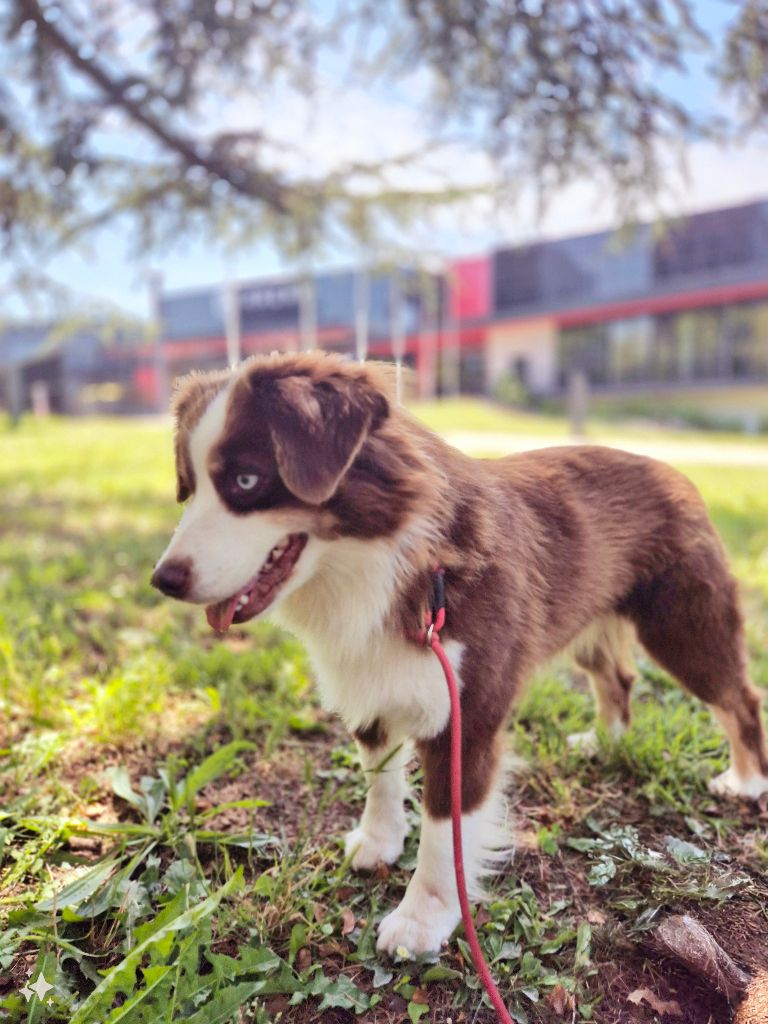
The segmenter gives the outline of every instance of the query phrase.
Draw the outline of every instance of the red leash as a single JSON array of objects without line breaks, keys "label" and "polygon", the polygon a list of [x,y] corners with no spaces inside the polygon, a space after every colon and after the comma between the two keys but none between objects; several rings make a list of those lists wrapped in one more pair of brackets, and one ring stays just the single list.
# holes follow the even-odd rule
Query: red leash
[{"label": "red leash", "polygon": [[452,666],[439,638],[439,633],[445,622],[444,580],[442,570],[435,572],[435,594],[432,611],[427,614],[426,628],[419,636],[421,642],[430,647],[439,660],[444,672],[450,700],[451,735],[450,752],[450,790],[454,867],[463,924],[477,973],[492,1003],[501,1024],[513,1024],[512,1019],[503,1002],[482,952],[477,935],[468,898],[464,871],[461,824],[462,808],[462,719],[459,692]]}]

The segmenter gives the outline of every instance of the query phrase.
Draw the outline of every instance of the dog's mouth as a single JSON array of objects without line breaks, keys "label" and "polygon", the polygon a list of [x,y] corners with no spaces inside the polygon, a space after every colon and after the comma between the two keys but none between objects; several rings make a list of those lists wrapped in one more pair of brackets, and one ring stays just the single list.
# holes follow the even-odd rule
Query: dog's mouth
[{"label": "dog's mouth", "polygon": [[230,598],[206,607],[206,615],[209,625],[220,634],[226,632],[233,623],[238,624],[246,622],[262,612],[273,602],[279,590],[291,574],[308,540],[308,535],[304,533],[296,533],[288,536],[273,547],[258,573],[243,588]]}]

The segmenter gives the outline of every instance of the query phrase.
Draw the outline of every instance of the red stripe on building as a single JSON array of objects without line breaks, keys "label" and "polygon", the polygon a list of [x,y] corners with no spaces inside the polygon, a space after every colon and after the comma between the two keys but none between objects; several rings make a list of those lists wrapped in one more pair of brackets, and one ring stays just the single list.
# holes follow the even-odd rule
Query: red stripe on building
[{"label": "red stripe on building", "polygon": [[450,271],[450,314],[454,320],[461,321],[478,319],[489,316],[491,309],[491,260],[486,256],[459,260],[452,263]]},{"label": "red stripe on building", "polygon": [[558,312],[550,314],[559,327],[563,328],[580,326],[612,320],[675,312],[683,310],[741,302],[768,297],[768,281],[763,280],[715,287],[700,291],[680,292],[668,295],[647,297],[638,299]]}]

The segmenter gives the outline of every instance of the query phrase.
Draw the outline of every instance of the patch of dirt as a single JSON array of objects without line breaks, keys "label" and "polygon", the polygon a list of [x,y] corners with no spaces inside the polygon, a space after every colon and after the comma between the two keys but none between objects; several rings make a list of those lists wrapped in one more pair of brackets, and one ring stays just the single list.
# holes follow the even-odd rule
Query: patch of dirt
[{"label": "patch of dirt", "polygon": [[[605,901],[623,894],[618,886],[597,890],[587,881],[588,862],[583,856],[562,846],[554,856],[542,856],[535,837],[538,829],[556,820],[545,798],[520,779],[516,788],[514,816],[521,829],[509,876],[528,883],[545,910],[558,900],[567,900],[575,919],[591,922],[593,935],[591,966],[596,973],[586,981],[587,999],[594,1001],[594,1024],[651,1024],[659,1018],[648,1004],[628,1002],[629,994],[645,988],[661,1001],[677,1000],[683,1016],[668,1019],[673,1024],[731,1024],[732,1013],[723,998],[656,947],[651,930],[640,935],[630,931],[631,916],[610,910]],[[346,741],[347,735],[337,720],[321,716],[322,730],[287,736],[267,758],[259,749],[241,755],[245,768],[237,777],[207,786],[198,797],[198,809],[204,811],[221,804],[256,798],[268,799],[271,805],[258,809],[230,808],[207,820],[207,828],[235,833],[253,830],[276,836],[289,845],[308,837],[307,861],[330,837],[343,834],[362,808],[338,798],[323,802],[327,778],[317,774],[333,771],[331,751]],[[768,929],[764,908],[768,903],[768,887],[755,868],[755,811],[734,807],[732,817],[742,816],[740,827],[729,832],[729,847],[722,851],[754,880],[750,891],[720,904],[696,901],[682,907],[680,900],[661,912],[691,912],[738,963],[751,973],[768,969]],[[192,739],[159,735],[119,747],[102,745],[69,751],[59,766],[59,778],[77,791],[82,779],[89,776],[97,784],[76,812],[98,821],[123,819],[131,813],[104,785],[106,768],[123,763],[135,784],[142,774],[154,775],[161,759],[190,750]],[[280,996],[270,1000],[269,1013],[287,1024],[399,1024],[408,1020],[405,998],[383,988],[381,1004],[359,1018],[339,1007],[319,1013],[315,1001],[293,1008]],[[632,798],[629,783],[618,797],[613,784],[598,779],[589,789],[589,813],[621,805],[621,825],[634,824],[646,844],[660,850],[665,835],[685,832],[682,821],[674,815],[651,817],[643,802]],[[494,1024],[494,1013],[480,1006],[475,992],[468,1007],[456,1008],[452,983],[436,983],[426,988],[431,1024]],[[370,973],[345,959],[352,950],[344,936],[305,952],[312,961],[321,960],[328,976],[342,972],[370,992]],[[527,1008],[531,1024],[561,1024],[572,1019],[542,1001]],[[74,851],[87,858],[103,852],[99,840],[86,837],[72,841]],[[579,831],[585,812],[582,800],[571,816],[559,815],[562,829]],[[291,922],[274,920],[274,934],[278,950]],[[208,751],[230,738],[213,730],[204,739]],[[447,966],[462,966],[455,944],[440,959]],[[317,846],[307,834],[308,829],[317,830]],[[316,870],[326,870],[318,852]],[[361,881],[354,892],[364,892],[367,882]],[[200,757],[198,737],[194,759]],[[504,895],[503,878],[497,890]]]},{"label": "patch of dirt", "polygon": [[[726,1000],[706,983],[666,956],[654,942],[652,930],[639,935],[629,930],[636,923],[628,913],[619,914],[606,907],[606,901],[622,895],[620,887],[596,890],[587,880],[588,862],[578,853],[563,848],[553,857],[542,856],[533,840],[537,828],[553,820],[546,804],[518,802],[514,818],[526,825],[509,874],[528,882],[543,909],[560,900],[568,900],[576,919],[590,921],[593,931],[591,967],[595,973],[586,982],[586,1000],[594,1002],[594,1024],[654,1024],[661,1019],[672,1024],[731,1024],[733,1013]],[[768,887],[756,871],[746,830],[755,826],[755,810],[742,807],[745,843],[730,850],[732,866],[750,874],[754,882],[747,894],[719,903],[691,899],[686,907],[681,900],[660,911],[659,922],[665,913],[686,912],[692,913],[739,964],[752,973],[768,967],[768,929],[764,907],[768,904]],[[495,1024],[495,1013],[479,1006],[476,997],[467,1008],[455,1008],[451,984],[432,984],[426,989],[432,1024]],[[642,842],[661,850],[665,835],[679,835],[684,828],[680,819],[672,814],[653,818],[641,802],[622,796],[621,825],[634,824]],[[328,1024],[349,1019],[341,1009],[319,1013],[314,1005],[281,1008],[285,1024]],[[391,993],[375,1009],[355,1019],[363,1024],[385,1024],[407,1021],[406,1001]],[[528,1008],[530,1024],[561,1024],[572,1019],[570,1009],[565,1016],[542,1001]],[[679,1004],[681,1016],[660,1015],[647,1003],[629,1001],[628,996],[644,988],[660,1001]],[[351,808],[330,806],[323,814],[323,829],[327,836]],[[607,783],[590,792],[595,806],[616,804],[615,790]],[[459,955],[455,947],[440,959],[446,966],[458,965]],[[354,974],[357,985],[370,992],[369,975]],[[334,957],[323,957],[324,970],[333,974]],[[311,800],[312,785],[304,786],[300,794]],[[339,957],[334,968],[349,973]],[[497,889],[503,895],[503,879]]]},{"label": "patch of dirt", "polygon": [[[331,751],[348,740],[346,732],[335,719],[323,718],[321,730],[288,737],[266,758],[257,751],[243,753],[241,757],[247,768],[235,778],[225,782],[213,783],[201,790],[196,807],[203,812],[221,804],[251,799],[269,800],[269,806],[255,809],[229,808],[208,819],[207,827],[213,830],[243,832],[251,828],[278,836],[288,843],[294,841],[314,817],[324,783],[316,777],[317,770],[331,769]],[[322,815],[323,841],[337,829],[341,832],[349,827],[352,809],[342,801],[332,799]]]},{"label": "patch of dirt", "polygon": [[682,1016],[665,1014],[662,1019],[673,1024],[730,1024],[731,1012],[725,1000],[676,964],[650,959],[639,950],[625,956],[619,961],[595,962],[598,974],[589,987],[593,996],[602,997],[602,1001],[595,1011],[594,1021],[598,1024],[655,1024],[661,1018],[645,1001],[637,1004],[628,1000],[629,995],[639,989],[648,989],[658,999],[665,1002],[676,1001],[679,1005]]}]

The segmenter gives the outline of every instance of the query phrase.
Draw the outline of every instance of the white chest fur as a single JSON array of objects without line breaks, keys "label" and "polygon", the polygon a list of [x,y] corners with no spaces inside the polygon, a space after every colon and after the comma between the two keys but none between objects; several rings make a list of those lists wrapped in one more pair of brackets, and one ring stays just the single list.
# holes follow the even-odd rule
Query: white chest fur
[{"label": "white chest fur", "polygon": [[[323,706],[339,715],[351,730],[368,726],[378,717],[387,723],[388,731],[416,738],[428,738],[442,731],[449,718],[449,700],[443,672],[436,655],[390,629],[387,623],[401,568],[402,550],[382,542],[348,540],[329,544],[320,568],[310,582],[290,596],[281,606],[275,619],[298,636],[306,645],[316,672]],[[450,640],[444,645],[458,677],[463,645]]]},{"label": "white chest fur", "polygon": [[[339,714],[351,730],[369,725],[378,718],[384,721],[391,732],[414,738],[428,738],[440,732],[447,723],[450,709],[447,688],[442,668],[434,654],[404,639],[382,635],[372,640],[367,650],[355,658],[339,657],[331,636],[326,644],[309,643],[308,647],[317,675],[322,702],[327,709]],[[456,641],[448,641],[446,650],[457,674],[463,649]]]}]

